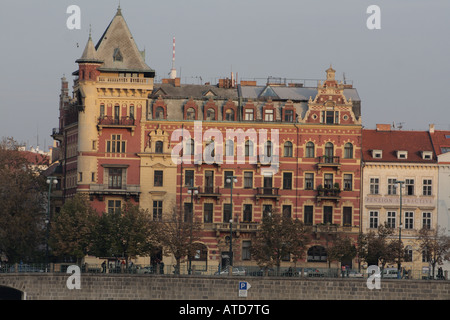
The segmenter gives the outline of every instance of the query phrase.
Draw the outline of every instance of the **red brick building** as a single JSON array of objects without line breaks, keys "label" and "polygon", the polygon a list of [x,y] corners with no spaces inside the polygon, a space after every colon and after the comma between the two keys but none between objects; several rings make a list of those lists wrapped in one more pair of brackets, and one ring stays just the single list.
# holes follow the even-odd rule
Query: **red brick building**
[{"label": "red brick building", "polygon": [[[66,198],[79,191],[90,194],[93,205],[100,213],[119,209],[128,199],[149,210],[157,220],[170,212],[174,206],[194,215],[195,220],[202,223],[203,232],[198,254],[194,262],[199,268],[226,264],[231,219],[233,223],[233,253],[235,265],[253,264],[249,252],[252,237],[265,213],[276,210],[312,226],[313,239],[304,262],[326,267],[326,248],[338,234],[356,237],[360,227],[361,149],[361,124],[360,101],[356,89],[335,79],[335,71],[330,67],[326,72],[326,79],[311,88],[298,83],[267,83],[261,86],[251,81],[237,83],[223,78],[217,85],[183,85],[178,78],[164,80],[156,85],[153,80],[155,73],[145,62],[143,55],[138,49],[119,9],[97,45],[89,39],[76,71],[72,98],[68,93],[68,82],[63,78],[60,108],[60,127],[54,130],[54,138],[60,141],[60,158],[64,194]],[[193,138],[185,140],[183,151],[179,150],[180,134]],[[205,157],[214,148],[213,162]],[[232,189],[226,178],[236,179]],[[196,188],[198,194],[189,194]]]}]

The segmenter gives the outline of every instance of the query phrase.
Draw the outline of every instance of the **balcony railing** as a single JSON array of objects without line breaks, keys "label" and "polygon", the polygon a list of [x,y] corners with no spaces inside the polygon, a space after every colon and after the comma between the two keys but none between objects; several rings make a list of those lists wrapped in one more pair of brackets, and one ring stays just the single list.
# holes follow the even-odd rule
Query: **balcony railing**
[{"label": "balcony railing", "polygon": [[124,77],[104,77],[100,76],[97,81],[100,83],[120,84],[145,84],[143,85],[149,84],[149,80],[148,78]]},{"label": "balcony railing", "polygon": [[318,189],[317,192],[317,201],[326,200],[340,200],[341,196],[340,195],[341,190],[339,189],[330,189],[324,188],[326,189]]},{"label": "balcony railing", "polygon": [[256,190],[256,197],[257,199],[262,198],[272,198],[279,199],[280,195],[279,194],[279,188],[265,187],[257,187]]},{"label": "balcony railing", "polygon": [[117,118],[110,116],[103,116],[105,117],[100,117],[98,120],[98,125],[101,126],[135,126],[135,120],[134,118],[126,117]]},{"label": "balcony railing", "polygon": [[210,186],[206,186],[204,187],[200,187],[198,190],[198,196],[203,197],[215,197],[217,200],[221,195],[219,187]]},{"label": "balcony railing", "polygon": [[96,196],[100,199],[103,199],[103,196],[108,195],[119,195],[124,196],[127,198],[134,197],[138,200],[141,192],[139,185],[129,185],[131,184],[124,185],[120,188],[114,188],[110,187],[106,184],[91,184],[90,187],[89,194],[92,196]]},{"label": "balcony railing", "polygon": [[318,162],[317,164],[318,168],[325,167],[331,167],[340,168],[341,164],[340,161],[340,157],[336,156],[324,156],[326,155],[318,157]]},{"label": "balcony railing", "polygon": [[[236,223],[233,223],[232,227],[232,231],[235,232],[254,232],[258,231],[261,225],[261,223],[255,222],[240,222]],[[213,223],[212,228],[216,233],[225,232],[229,232],[230,230],[230,223],[228,222],[222,222],[218,223]]]}]

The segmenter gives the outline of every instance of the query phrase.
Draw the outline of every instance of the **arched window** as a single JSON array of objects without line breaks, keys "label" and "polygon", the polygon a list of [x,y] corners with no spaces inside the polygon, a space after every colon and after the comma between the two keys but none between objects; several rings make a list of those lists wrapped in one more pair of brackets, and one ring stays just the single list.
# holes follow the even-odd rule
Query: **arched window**
[{"label": "arched window", "polygon": [[194,155],[195,149],[195,144],[194,139],[190,138],[192,139],[189,139],[186,143],[186,155]]},{"label": "arched window", "polygon": [[293,155],[293,146],[292,142],[288,141],[286,143],[285,141],[284,148],[284,157],[292,157]]},{"label": "arched window", "polygon": [[234,142],[231,140],[227,140],[226,143],[226,156],[233,156],[234,154]]},{"label": "arched window", "polygon": [[155,111],[155,115],[154,118],[157,119],[164,119],[164,108],[160,107],[157,107]]},{"label": "arched window", "polygon": [[334,151],[334,147],[332,143],[331,142],[327,142],[325,146],[325,162],[328,163],[332,163],[333,161]]},{"label": "arched window", "polygon": [[327,260],[327,254],[325,248],[321,246],[313,246],[307,250],[307,262],[326,262]]},{"label": "arched window", "polygon": [[253,156],[254,154],[254,145],[252,141],[251,140],[247,140],[245,143],[245,156]]},{"label": "arched window", "polygon": [[195,120],[196,118],[196,113],[195,109],[191,107],[192,108],[188,108],[186,112],[186,119],[189,120]]},{"label": "arched window", "polygon": [[159,153],[159,154],[163,153],[163,141],[156,141],[155,146],[155,153]]},{"label": "arched window", "polygon": [[217,119],[215,117],[215,110],[213,108],[209,108],[207,111],[206,116],[206,120],[213,120]]},{"label": "arched window", "polygon": [[353,145],[350,143],[346,143],[344,147],[344,158],[351,159],[353,158]]},{"label": "arched window", "polygon": [[271,157],[272,153],[272,143],[271,141],[267,141],[264,145],[264,155],[267,157]]},{"label": "arched window", "polygon": [[231,108],[230,108],[226,110],[225,115],[225,120],[230,121],[234,121],[235,119],[235,114],[233,109]]},{"label": "arched window", "polygon": [[306,152],[305,157],[308,158],[314,158],[315,156],[315,147],[313,142],[308,142],[306,145]]}]

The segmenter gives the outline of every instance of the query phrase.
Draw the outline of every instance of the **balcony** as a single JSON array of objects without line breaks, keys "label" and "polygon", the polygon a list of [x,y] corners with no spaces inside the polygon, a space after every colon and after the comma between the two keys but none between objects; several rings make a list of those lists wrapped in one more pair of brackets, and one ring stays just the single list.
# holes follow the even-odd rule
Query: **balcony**
[{"label": "balcony", "polygon": [[122,128],[131,129],[131,130],[133,134],[136,127],[134,118],[126,117],[117,118],[110,116],[99,117],[97,126],[100,131],[104,128],[106,127],[115,128]]},{"label": "balcony", "polygon": [[200,187],[198,190],[198,197],[212,197],[216,199],[217,200],[219,199],[221,195],[219,187],[207,186],[205,187]]},{"label": "balcony", "polygon": [[324,156],[326,155],[318,157],[317,167],[319,170],[324,167],[340,169],[341,165],[340,161],[340,157],[336,156]]},{"label": "balcony", "polygon": [[148,78],[127,77],[109,77],[100,76],[97,80],[98,83],[117,84],[131,84],[146,85],[150,84],[150,82]]},{"label": "balcony", "polygon": [[[240,222],[236,223],[233,223],[232,228],[232,232],[236,232],[237,236],[239,236],[241,232],[255,232],[259,230],[261,224],[257,222]],[[230,223],[224,222],[220,222],[222,223],[214,223],[211,228],[215,231],[217,236],[219,236],[221,232],[230,232]]]},{"label": "balcony", "polygon": [[140,190],[140,185],[126,185],[119,189],[115,189],[109,188],[108,184],[91,184],[90,187],[89,194],[91,198],[96,196],[101,202],[104,196],[111,195],[115,195],[124,196],[127,200],[133,197],[139,202]]},{"label": "balcony", "polygon": [[53,128],[52,133],[52,135],[50,135],[54,138],[53,139],[58,141],[63,142],[63,134],[62,130],[61,130],[58,128]]},{"label": "balcony", "polygon": [[341,190],[337,188],[332,189],[324,188],[326,189],[318,188],[316,198],[318,202],[325,200],[339,201],[341,198],[340,194]]},{"label": "balcony", "polygon": [[278,201],[280,197],[279,192],[279,188],[265,187],[257,187],[256,190],[256,199],[259,200],[260,198],[264,198],[275,199]]}]

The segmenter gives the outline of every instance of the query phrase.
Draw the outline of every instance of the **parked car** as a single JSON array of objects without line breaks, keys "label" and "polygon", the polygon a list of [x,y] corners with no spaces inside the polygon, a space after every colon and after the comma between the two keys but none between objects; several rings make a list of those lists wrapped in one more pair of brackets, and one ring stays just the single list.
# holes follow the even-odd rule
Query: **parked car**
[{"label": "parked car", "polygon": [[19,264],[17,265],[17,269],[16,271],[15,266],[11,266],[10,271],[11,272],[20,272],[27,273],[40,272],[44,272],[44,268],[38,268],[34,266],[26,264]]},{"label": "parked car", "polygon": [[281,276],[294,277],[299,277],[301,275],[302,269],[300,268],[290,268],[282,272]]},{"label": "parked car", "polygon": [[363,278],[363,274],[357,271],[358,270],[353,270],[351,269],[346,271],[346,276],[350,278]]},{"label": "parked car", "polygon": [[[240,267],[232,267],[232,275],[245,276],[247,273],[245,269],[246,268]],[[229,267],[226,267],[219,272],[219,271],[215,272],[214,276],[215,275],[229,275]]]},{"label": "parked car", "polygon": [[396,268],[384,268],[382,274],[382,278],[391,279],[397,279],[398,277],[398,272]]},{"label": "parked car", "polygon": [[268,276],[272,276],[275,275],[275,270],[270,268],[266,269],[262,268],[256,271],[249,272],[249,275],[252,276],[263,276],[267,274]]},{"label": "parked car", "polygon": [[308,277],[323,277],[326,275],[322,271],[316,268],[304,268],[303,273],[304,271],[303,276]]}]

